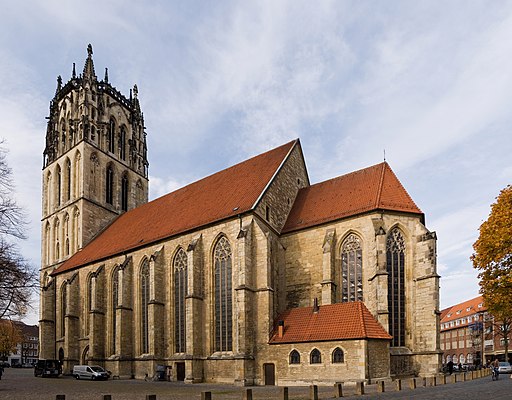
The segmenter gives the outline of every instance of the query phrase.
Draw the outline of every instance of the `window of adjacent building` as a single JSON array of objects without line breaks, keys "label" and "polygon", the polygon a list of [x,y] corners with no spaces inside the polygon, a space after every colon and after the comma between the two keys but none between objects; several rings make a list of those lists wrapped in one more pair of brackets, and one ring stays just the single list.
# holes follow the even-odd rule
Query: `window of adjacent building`
[{"label": "window of adjacent building", "polygon": [[388,287],[389,326],[389,332],[393,337],[392,342],[392,346],[405,346],[405,241],[401,232],[398,228],[394,228],[390,233],[387,239],[387,249],[386,253],[387,257]]},{"label": "window of adjacent building", "polygon": [[175,302],[174,306],[175,328],[175,349],[176,353],[186,353],[186,313],[185,300],[187,292],[187,254],[181,247],[175,257],[173,262],[174,276],[174,297]]},{"label": "window of adjacent building", "polygon": [[112,334],[111,339],[112,337],[111,344],[111,354],[116,354],[116,346],[117,324],[117,308],[119,304],[119,267],[116,267],[112,274],[112,288],[111,295],[112,293],[111,304],[111,321],[112,329],[111,327]]},{"label": "window of adjacent building", "polygon": [[150,296],[149,267],[149,263],[146,259],[143,263],[140,274],[141,312],[141,353],[145,354],[149,352],[149,304]]},{"label": "window of adjacent building", "polygon": [[214,249],[215,287],[215,351],[232,351],[232,256],[230,244],[226,237],[222,236],[218,241]]},{"label": "window of adjacent building", "polygon": [[332,354],[332,363],[344,363],[344,354],[342,349],[338,347],[338,348],[335,349]]},{"label": "window of adjacent building", "polygon": [[128,209],[128,177],[125,175],[123,175],[121,183],[121,207],[122,211],[127,211]]},{"label": "window of adjacent building", "polygon": [[362,276],[362,252],[359,238],[355,234],[350,234],[344,241],[342,245],[341,256],[342,261],[341,270],[341,302],[362,301],[363,299]]},{"label": "window of adjacent building", "polygon": [[270,206],[266,205],[265,210],[265,220],[269,222],[270,222],[271,214],[271,210]]},{"label": "window of adjacent building", "polygon": [[289,356],[289,363],[292,364],[300,364],[300,353],[296,350],[292,350]]},{"label": "window of adjacent building", "polygon": [[319,350],[317,349],[313,349],[310,354],[310,364],[317,364],[321,363],[321,354]]},{"label": "window of adjacent building", "polygon": [[106,193],[105,191],[106,197],[106,203],[113,205],[113,182],[114,184],[113,170],[111,165],[109,165],[106,170]]}]

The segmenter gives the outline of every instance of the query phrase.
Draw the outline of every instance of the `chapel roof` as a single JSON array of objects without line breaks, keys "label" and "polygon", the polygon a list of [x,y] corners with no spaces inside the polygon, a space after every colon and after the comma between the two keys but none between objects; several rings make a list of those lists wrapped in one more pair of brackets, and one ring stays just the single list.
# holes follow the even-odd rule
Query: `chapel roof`
[{"label": "chapel roof", "polygon": [[290,212],[282,233],[290,232],[378,209],[411,213],[423,215],[422,211],[415,204],[386,161],[379,164],[350,173],[300,189],[295,202]]},{"label": "chapel roof", "polygon": [[363,302],[358,301],[323,305],[319,306],[316,313],[313,307],[305,307],[289,309],[279,316],[278,321],[284,321],[284,331],[282,337],[279,336],[278,327],[276,326],[269,342],[271,344],[294,343],[340,340],[369,339],[378,339],[389,340],[393,338],[372,315]]},{"label": "chapel roof", "polygon": [[86,246],[67,260],[51,274],[54,275],[105,259],[148,244],[244,213],[255,208],[258,201],[281,166],[296,145],[300,146],[300,141],[296,139],[279,147],[254,157],[202,179],[122,214],[111,224]]}]

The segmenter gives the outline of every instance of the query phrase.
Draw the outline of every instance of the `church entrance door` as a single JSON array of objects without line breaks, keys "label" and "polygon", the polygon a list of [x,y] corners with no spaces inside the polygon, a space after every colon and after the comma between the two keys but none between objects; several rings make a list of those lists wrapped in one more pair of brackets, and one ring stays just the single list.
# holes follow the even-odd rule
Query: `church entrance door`
[{"label": "church entrance door", "polygon": [[263,365],[264,369],[264,384],[267,385],[275,385],[275,365],[270,363],[267,363]]},{"label": "church entrance door", "polygon": [[183,362],[180,362],[176,363],[176,377],[177,381],[184,381],[185,379],[185,363]]}]

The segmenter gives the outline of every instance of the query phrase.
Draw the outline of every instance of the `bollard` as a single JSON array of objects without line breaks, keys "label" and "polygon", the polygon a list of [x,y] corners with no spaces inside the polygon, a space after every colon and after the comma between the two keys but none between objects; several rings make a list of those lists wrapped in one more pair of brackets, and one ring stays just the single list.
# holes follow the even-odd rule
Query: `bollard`
[{"label": "bollard", "polygon": [[103,400],[112,400],[112,396],[110,395],[103,395]]},{"label": "bollard", "polygon": [[364,382],[356,382],[356,395],[364,395]]},{"label": "bollard", "polygon": [[157,399],[156,395],[146,395],[146,400],[157,400]]},{"label": "bollard", "polygon": [[446,375],[442,375],[441,378],[441,384],[446,385]]},{"label": "bollard", "polygon": [[437,376],[433,376],[432,379],[432,386],[437,386],[438,384],[438,378]]},{"label": "bollard", "polygon": [[56,395],[56,400],[65,400],[65,395]]},{"label": "bollard", "polygon": [[318,400],[318,386],[316,385],[311,385],[309,386],[310,390],[310,400]]},{"label": "bollard", "polygon": [[383,381],[378,381],[377,384],[377,390],[380,394],[381,393],[385,392],[385,382]]},{"label": "bollard", "polygon": [[289,398],[288,391],[289,393],[288,387],[282,387],[280,391],[281,394],[280,397],[281,400],[288,400]]},{"label": "bollard", "polygon": [[409,380],[409,385],[410,389],[416,389],[416,380],[417,379],[413,378]]},{"label": "bollard", "polygon": [[397,391],[401,391],[402,389],[402,383],[401,379],[397,379],[395,382],[396,388]]},{"label": "bollard", "polygon": [[252,393],[252,389],[246,389],[244,393],[243,399],[246,400],[252,400],[253,398]]},{"label": "bollard", "polygon": [[343,384],[338,382],[334,384],[334,397],[337,398],[343,397]]},{"label": "bollard", "polygon": [[212,398],[212,393],[209,391],[204,391],[206,392],[201,392],[201,400],[211,400]]}]

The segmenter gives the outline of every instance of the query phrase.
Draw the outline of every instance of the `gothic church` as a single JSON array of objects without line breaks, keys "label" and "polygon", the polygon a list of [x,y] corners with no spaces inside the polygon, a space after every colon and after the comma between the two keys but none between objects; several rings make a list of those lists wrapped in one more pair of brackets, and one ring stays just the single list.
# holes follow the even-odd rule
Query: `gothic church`
[{"label": "gothic church", "polygon": [[148,203],[148,165],[145,127],[136,85],[126,98],[109,82],[107,69],[102,80],[97,79],[90,44],[83,72],[77,76],[74,65],[71,78],[64,86],[60,77],[50,107],[43,161],[40,358],[59,358],[66,374],[77,364],[99,364],[121,378],[139,378],[153,374],[158,365],[168,367],[172,380],[188,382],[220,382],[244,385],[330,383],[340,381],[366,381],[410,374],[428,375],[437,373],[441,355],[439,344],[439,277],[436,270],[436,235],[425,227],[425,218],[386,162],[311,185],[299,140],[291,141],[152,201]]}]

